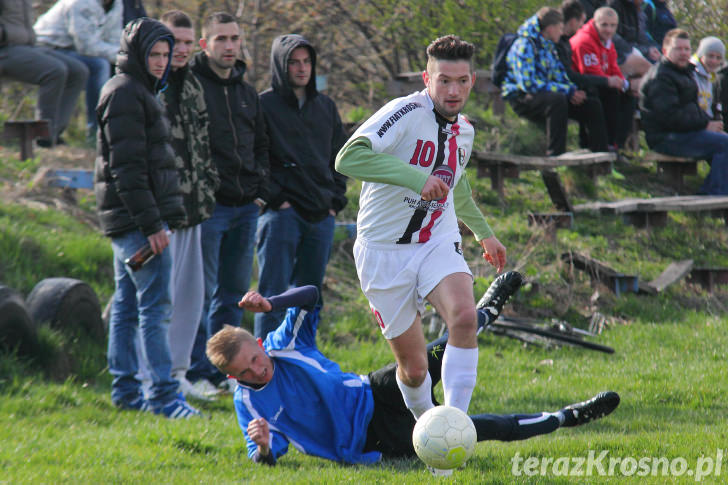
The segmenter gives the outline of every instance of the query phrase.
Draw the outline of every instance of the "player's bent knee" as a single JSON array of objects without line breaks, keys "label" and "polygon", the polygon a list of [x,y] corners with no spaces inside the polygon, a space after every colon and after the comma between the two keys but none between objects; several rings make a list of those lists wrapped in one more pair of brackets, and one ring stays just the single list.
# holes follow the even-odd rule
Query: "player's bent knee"
[{"label": "player's bent knee", "polygon": [[428,370],[426,360],[423,365],[419,363],[417,364],[411,364],[407,366],[400,366],[400,378],[407,386],[414,387],[420,386],[425,380]]},{"label": "player's bent knee", "polygon": [[447,323],[450,334],[457,333],[466,333],[475,332],[477,325],[477,318],[475,309],[471,307],[469,308],[463,308],[458,310]]}]

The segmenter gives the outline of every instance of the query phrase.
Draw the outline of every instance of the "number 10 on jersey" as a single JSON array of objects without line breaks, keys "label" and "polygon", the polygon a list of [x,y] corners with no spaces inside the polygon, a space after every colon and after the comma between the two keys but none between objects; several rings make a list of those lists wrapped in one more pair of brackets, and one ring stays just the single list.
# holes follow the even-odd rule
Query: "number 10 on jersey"
[{"label": "number 10 on jersey", "polygon": [[418,139],[413,155],[409,163],[412,165],[419,165],[423,167],[429,167],[432,163],[436,151],[435,144],[431,141],[426,141]]}]

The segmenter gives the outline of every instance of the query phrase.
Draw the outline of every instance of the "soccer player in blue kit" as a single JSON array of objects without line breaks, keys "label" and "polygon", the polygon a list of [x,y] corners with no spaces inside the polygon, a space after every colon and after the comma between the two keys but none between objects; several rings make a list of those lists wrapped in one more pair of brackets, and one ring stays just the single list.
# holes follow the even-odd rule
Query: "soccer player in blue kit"
[{"label": "soccer player in blue kit", "polygon": [[[248,455],[253,461],[274,465],[291,444],[301,452],[343,463],[376,463],[383,457],[415,457],[411,436],[416,420],[404,403],[395,378],[396,367],[394,363],[365,375],[342,371],[338,364],[325,357],[316,346],[316,334],[319,321],[318,292],[314,285],[289,290],[281,295],[265,298],[256,292],[248,292],[239,304],[245,311],[266,312],[288,308],[284,322],[262,342],[241,327],[225,326],[207,342],[207,355],[212,363],[239,383],[234,395],[234,404],[239,424],[246,438]],[[480,414],[471,416],[475,426],[478,440],[518,440],[552,432],[559,428],[580,425],[611,413],[619,405],[619,395],[609,391],[600,393],[592,399],[571,405],[552,413],[501,415]],[[446,335],[427,346],[427,359],[432,382],[429,392],[434,402],[432,387],[440,380],[442,360],[447,344]],[[495,313],[478,310],[478,320],[481,327],[495,320],[503,307],[498,304]],[[492,305],[492,298],[504,281],[497,278],[483,297],[483,301]],[[515,290],[506,293],[503,304]]]}]

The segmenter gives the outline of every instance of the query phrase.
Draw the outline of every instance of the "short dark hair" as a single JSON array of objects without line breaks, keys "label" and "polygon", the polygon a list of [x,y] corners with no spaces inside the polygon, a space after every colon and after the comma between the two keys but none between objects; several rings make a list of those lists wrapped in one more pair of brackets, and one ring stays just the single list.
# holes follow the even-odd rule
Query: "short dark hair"
[{"label": "short dark hair", "polygon": [[668,31],[665,35],[662,46],[664,50],[671,45],[674,38],[690,40],[690,36],[688,32],[684,30],[679,28],[675,28]]},{"label": "short dark hair", "polygon": [[211,29],[214,24],[218,24],[237,23],[236,18],[229,14],[230,13],[219,11],[221,12],[215,12],[207,16],[203,24],[202,29],[202,37],[207,38],[209,33]]},{"label": "short dark hair", "polygon": [[574,18],[579,19],[585,14],[584,8],[580,0],[564,0],[560,7],[563,18],[563,22],[565,23]]},{"label": "short dark hair", "polygon": [[182,11],[178,10],[173,10],[166,12],[160,17],[160,21],[165,24],[172,27],[193,28],[193,25],[191,19],[187,14]]},{"label": "short dark hair", "polygon": [[563,23],[564,19],[562,13],[558,10],[551,7],[543,7],[537,12],[537,16],[539,23],[540,29],[543,30],[552,25]]},{"label": "short dark hair", "polygon": [[255,337],[245,329],[225,324],[221,330],[219,331],[208,340],[206,346],[206,354],[211,363],[222,371],[227,368],[234,359],[242,347],[244,343],[249,342],[256,343]]},{"label": "short dark hair", "polygon": [[428,46],[426,50],[429,66],[432,61],[446,60],[453,61],[462,60],[471,63],[475,47],[474,45],[461,39],[457,36],[451,34],[440,37],[432,41]]}]

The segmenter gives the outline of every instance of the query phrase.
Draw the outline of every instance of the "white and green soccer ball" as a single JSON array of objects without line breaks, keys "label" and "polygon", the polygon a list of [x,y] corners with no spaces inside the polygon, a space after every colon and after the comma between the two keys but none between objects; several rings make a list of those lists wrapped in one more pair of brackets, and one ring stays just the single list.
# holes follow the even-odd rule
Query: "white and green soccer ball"
[{"label": "white and green soccer ball", "polygon": [[477,435],[475,427],[469,416],[458,408],[447,406],[437,406],[424,413],[417,421],[413,431],[413,443],[415,451],[420,459],[426,464],[436,469],[451,469],[459,467],[467,461],[473,453],[477,439]]}]

